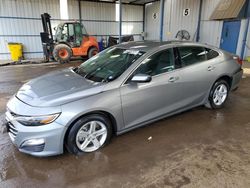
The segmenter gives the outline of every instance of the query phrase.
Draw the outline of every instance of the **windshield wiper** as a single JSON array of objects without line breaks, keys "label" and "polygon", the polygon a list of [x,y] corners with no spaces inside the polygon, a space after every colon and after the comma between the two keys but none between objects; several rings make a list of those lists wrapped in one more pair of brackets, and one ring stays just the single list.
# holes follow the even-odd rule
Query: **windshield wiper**
[{"label": "windshield wiper", "polygon": [[85,77],[87,74],[85,72],[81,71],[82,70],[78,67],[76,67],[72,69],[75,73],[80,75],[81,76],[85,78]]},{"label": "windshield wiper", "polygon": [[108,64],[110,62],[105,62],[107,63],[104,63],[101,65],[97,67],[96,68],[85,75],[84,78],[89,79],[91,79],[89,78],[96,76],[93,74],[100,70]]},{"label": "windshield wiper", "polygon": [[78,72],[79,68],[80,67],[73,67],[72,69],[76,74]]}]

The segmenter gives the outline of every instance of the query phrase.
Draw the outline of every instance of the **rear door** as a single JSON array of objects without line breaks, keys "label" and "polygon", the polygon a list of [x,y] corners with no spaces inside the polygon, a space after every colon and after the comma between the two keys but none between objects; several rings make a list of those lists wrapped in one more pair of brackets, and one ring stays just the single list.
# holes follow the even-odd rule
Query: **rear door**
[{"label": "rear door", "polygon": [[187,46],[185,47],[178,47],[179,55],[179,59],[181,63],[182,69],[181,74],[182,72],[183,86],[183,91],[185,91],[185,99],[183,102],[184,106],[191,106],[196,105],[201,103],[205,100],[210,89],[213,83],[216,78],[216,64],[218,63],[215,57],[220,56],[216,51],[199,46]]}]

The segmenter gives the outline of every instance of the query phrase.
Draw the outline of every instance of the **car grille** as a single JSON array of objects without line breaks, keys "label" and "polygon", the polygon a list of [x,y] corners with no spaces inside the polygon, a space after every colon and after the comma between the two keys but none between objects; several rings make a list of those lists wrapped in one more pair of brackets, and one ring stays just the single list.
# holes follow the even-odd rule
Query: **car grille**
[{"label": "car grille", "polygon": [[[6,117],[7,122],[6,126],[7,124],[7,130],[10,137],[12,141],[14,141],[18,133],[18,131],[14,125],[15,124],[10,123],[12,122],[7,119],[11,117]],[[10,116],[15,117],[18,115],[8,109],[7,110],[7,114],[8,112]]]},{"label": "car grille", "polygon": [[19,116],[17,114],[11,111],[9,111],[12,116],[14,117]]},{"label": "car grille", "polygon": [[11,139],[15,140],[16,136],[17,136],[18,132],[14,125],[10,122],[8,122],[7,127],[9,135],[10,135]]}]

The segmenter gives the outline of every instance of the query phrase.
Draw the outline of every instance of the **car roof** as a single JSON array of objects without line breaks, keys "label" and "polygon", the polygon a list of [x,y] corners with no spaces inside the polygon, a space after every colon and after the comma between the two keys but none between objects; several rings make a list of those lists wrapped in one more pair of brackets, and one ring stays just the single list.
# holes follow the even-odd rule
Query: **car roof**
[{"label": "car roof", "polygon": [[183,45],[189,45],[204,46],[208,46],[204,44],[187,41],[181,41],[173,40],[171,41],[162,41],[164,42],[156,41],[143,41],[127,42],[117,45],[117,47],[127,49],[135,50],[135,49],[139,51],[147,52],[155,48],[171,46],[178,45],[176,46]]}]

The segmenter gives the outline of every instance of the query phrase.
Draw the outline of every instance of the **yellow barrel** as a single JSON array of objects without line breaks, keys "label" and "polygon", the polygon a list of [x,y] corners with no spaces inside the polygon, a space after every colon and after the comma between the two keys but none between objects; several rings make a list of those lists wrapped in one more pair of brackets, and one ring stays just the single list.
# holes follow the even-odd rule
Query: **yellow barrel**
[{"label": "yellow barrel", "polygon": [[250,63],[250,56],[249,56],[245,58],[247,59],[246,60]]},{"label": "yellow barrel", "polygon": [[18,61],[22,59],[23,55],[22,44],[20,43],[8,43],[8,47],[11,54],[11,59],[14,61]]}]

